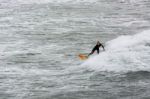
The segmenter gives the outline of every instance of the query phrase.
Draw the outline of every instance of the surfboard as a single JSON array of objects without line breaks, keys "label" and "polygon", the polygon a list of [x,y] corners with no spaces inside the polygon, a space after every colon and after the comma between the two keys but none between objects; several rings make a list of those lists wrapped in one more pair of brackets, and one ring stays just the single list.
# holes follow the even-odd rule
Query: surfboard
[{"label": "surfboard", "polygon": [[78,56],[80,60],[84,60],[88,59],[88,56],[83,54],[79,54]]}]

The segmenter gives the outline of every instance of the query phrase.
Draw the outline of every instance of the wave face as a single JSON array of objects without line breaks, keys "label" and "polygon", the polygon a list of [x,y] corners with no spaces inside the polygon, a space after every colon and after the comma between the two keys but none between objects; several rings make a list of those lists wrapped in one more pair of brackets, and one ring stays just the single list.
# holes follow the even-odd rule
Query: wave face
[{"label": "wave face", "polygon": [[131,35],[121,36],[117,38],[106,43],[106,50],[105,52],[101,52],[100,54],[93,57],[88,60],[84,63],[81,65],[85,66],[89,66],[87,67],[89,68],[100,71],[118,71],[116,72],[125,71],[131,71],[146,70],[150,71],[150,62],[149,64],[150,58],[150,30],[149,30],[133,35]]}]

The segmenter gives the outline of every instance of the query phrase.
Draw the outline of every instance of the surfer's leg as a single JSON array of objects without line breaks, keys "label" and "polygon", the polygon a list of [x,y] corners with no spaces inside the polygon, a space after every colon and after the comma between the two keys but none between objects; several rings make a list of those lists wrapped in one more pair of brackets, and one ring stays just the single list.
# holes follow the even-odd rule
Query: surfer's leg
[{"label": "surfer's leg", "polygon": [[99,49],[97,49],[97,53],[99,54]]},{"label": "surfer's leg", "polygon": [[91,53],[88,54],[88,56],[92,55],[95,51],[95,50],[94,48],[91,52]]}]

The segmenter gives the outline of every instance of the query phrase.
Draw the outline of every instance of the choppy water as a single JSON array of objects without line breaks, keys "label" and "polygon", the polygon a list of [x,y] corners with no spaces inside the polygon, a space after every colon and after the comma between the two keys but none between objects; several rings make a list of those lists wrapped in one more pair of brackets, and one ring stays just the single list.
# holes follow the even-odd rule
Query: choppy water
[{"label": "choppy water", "polygon": [[[150,52],[150,0],[31,0],[0,0],[0,99],[150,99],[150,93]],[[88,61],[80,61],[77,56],[80,53],[89,53],[98,39],[105,44],[106,50],[105,52],[101,52],[101,54],[92,56]]]}]

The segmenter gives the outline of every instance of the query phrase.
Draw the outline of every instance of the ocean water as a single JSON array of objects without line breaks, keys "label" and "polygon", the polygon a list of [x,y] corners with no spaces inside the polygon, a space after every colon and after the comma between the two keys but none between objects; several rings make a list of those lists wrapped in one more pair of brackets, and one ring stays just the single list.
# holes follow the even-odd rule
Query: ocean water
[{"label": "ocean water", "polygon": [[[150,0],[0,0],[0,99],[150,99],[150,22]],[[91,56],[88,60],[82,61],[78,59],[78,54],[83,53],[90,53],[91,49],[95,46],[97,39],[104,44],[106,51],[101,51],[99,55],[95,54]]]}]

